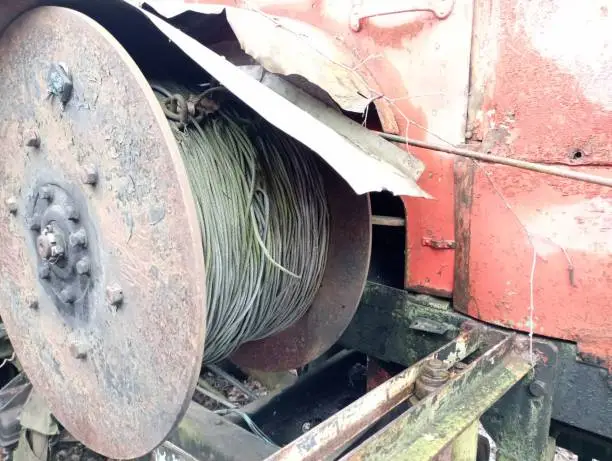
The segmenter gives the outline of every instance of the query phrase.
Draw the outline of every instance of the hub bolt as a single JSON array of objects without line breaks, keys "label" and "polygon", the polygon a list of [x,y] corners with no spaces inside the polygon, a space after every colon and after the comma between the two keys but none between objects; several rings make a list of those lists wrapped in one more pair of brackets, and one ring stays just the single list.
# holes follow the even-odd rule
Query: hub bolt
[{"label": "hub bolt", "polygon": [[18,203],[16,198],[15,197],[11,197],[6,200],[6,205],[8,209],[11,214],[17,214],[18,210]]},{"label": "hub bolt", "polygon": [[25,138],[25,142],[26,146],[35,148],[39,148],[41,143],[40,138],[37,132],[33,130],[27,133]]},{"label": "hub bolt", "polygon": [[72,353],[75,358],[80,359],[86,359],[87,357],[89,348],[87,344],[81,341],[73,341],[70,347]]},{"label": "hub bolt", "polygon": [[123,290],[118,284],[114,284],[107,287],[107,294],[108,302],[113,306],[118,307],[123,303],[124,297]]},{"label": "hub bolt", "polygon": [[87,247],[87,237],[86,233],[84,229],[79,229],[79,230],[69,235],[69,242],[72,247],[81,246],[85,247],[86,245]]},{"label": "hub bolt", "polygon": [[83,275],[88,274],[90,271],[90,263],[89,258],[85,257],[78,261],[76,265],[76,269],[78,274]]},{"label": "hub bolt", "polygon": [[50,267],[48,263],[44,262],[39,266],[38,272],[41,279],[49,279],[50,277]]},{"label": "hub bolt", "polygon": [[28,308],[34,310],[38,309],[39,305],[38,299],[35,296],[31,295],[33,296],[29,296],[25,299],[25,303]]},{"label": "hub bolt", "polygon": [[76,296],[73,289],[69,287],[65,287],[60,293],[60,299],[63,303],[70,304],[74,303],[76,299]]},{"label": "hub bolt", "polygon": [[56,259],[64,256],[65,252],[64,244],[64,240],[61,235],[46,231],[37,238],[37,250],[40,257],[45,260]]},{"label": "hub bolt", "polygon": [[97,184],[99,177],[97,168],[93,165],[88,165],[84,168],[83,172],[83,176],[82,180],[84,184],[86,184],[94,186]]},{"label": "hub bolt", "polygon": [[70,220],[76,222],[79,220],[80,216],[79,212],[75,208],[71,206],[67,206],[65,209],[66,217]]},{"label": "hub bolt", "polygon": [[39,214],[34,214],[29,220],[29,226],[30,230],[35,231],[40,231],[41,227],[41,226],[40,222],[41,218]]}]

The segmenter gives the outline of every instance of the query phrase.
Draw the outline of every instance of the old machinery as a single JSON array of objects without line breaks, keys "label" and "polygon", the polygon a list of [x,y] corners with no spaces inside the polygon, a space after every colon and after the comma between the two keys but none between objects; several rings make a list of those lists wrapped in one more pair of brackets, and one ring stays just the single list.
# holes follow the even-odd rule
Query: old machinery
[{"label": "old machinery", "polygon": [[[0,396],[0,458],[30,461],[149,457],[158,461],[233,460],[485,460],[495,450],[498,460],[553,461],[555,446],[570,448],[583,459],[612,459],[611,232],[611,140],[609,1],[580,6],[557,0],[308,1],[0,0]],[[589,31],[567,40],[567,29]]]}]

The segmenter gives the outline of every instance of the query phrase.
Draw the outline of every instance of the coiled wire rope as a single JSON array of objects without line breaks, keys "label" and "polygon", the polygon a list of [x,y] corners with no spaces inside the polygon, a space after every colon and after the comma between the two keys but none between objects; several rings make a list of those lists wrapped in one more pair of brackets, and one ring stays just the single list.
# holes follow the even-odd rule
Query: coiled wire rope
[{"label": "coiled wire rope", "polygon": [[311,305],[320,286],[326,263],[329,235],[329,217],[323,180],[312,152],[268,123],[221,87],[212,87],[195,97],[186,87],[165,83],[152,85],[168,118],[179,146],[196,203],[204,250],[208,315],[204,363],[215,363],[227,357],[242,344],[270,336],[291,326],[303,316]]}]

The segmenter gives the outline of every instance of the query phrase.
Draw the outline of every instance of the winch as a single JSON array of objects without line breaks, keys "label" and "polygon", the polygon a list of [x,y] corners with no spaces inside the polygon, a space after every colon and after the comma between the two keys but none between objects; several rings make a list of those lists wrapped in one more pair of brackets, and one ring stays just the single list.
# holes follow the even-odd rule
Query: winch
[{"label": "winch", "polygon": [[[612,130],[609,69],[612,59],[606,33],[611,27],[606,1],[582,6],[556,0],[309,1],[253,0],[104,0],[0,1],[0,461],[68,461],[149,457],[155,461],[485,460],[554,461],[555,445],[575,451],[580,459],[612,459],[612,327],[610,134]],[[589,30],[567,44],[567,30]]]}]

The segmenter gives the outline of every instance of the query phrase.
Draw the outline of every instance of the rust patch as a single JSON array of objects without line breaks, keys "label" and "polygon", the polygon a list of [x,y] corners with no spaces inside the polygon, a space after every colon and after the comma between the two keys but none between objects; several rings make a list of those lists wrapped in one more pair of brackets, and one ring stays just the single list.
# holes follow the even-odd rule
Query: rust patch
[{"label": "rust patch", "polygon": [[454,163],[455,193],[455,240],[456,244],[455,259],[455,278],[453,302],[454,308],[460,312],[467,313],[470,298],[470,288],[469,271],[471,236],[471,220],[475,166],[472,160],[461,158],[457,158]]}]

